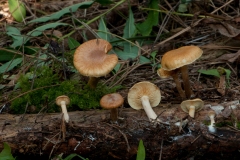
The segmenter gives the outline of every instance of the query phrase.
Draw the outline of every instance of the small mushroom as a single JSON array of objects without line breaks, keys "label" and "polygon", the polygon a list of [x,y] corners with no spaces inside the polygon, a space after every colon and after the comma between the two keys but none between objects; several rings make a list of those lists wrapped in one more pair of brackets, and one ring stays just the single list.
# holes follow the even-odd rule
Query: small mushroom
[{"label": "small mushroom", "polygon": [[[161,61],[161,65],[163,69],[168,71],[172,71],[179,68],[182,74],[182,77],[184,86],[185,94],[187,98],[190,98],[192,93],[189,81],[188,70],[187,64],[188,65],[192,63],[199,58],[200,58],[203,52],[199,47],[195,46],[185,46],[177,49],[172,50],[164,54]],[[173,75],[176,76],[175,74],[173,71]],[[178,86],[179,89],[182,86]],[[180,93],[179,91],[179,94],[182,94]],[[182,95],[182,98],[184,98]],[[178,85],[180,84],[175,84]]]},{"label": "small mushroom", "polygon": [[213,127],[215,122],[214,118],[215,116],[215,111],[211,110],[208,112],[208,115],[210,119],[211,123],[211,124],[209,125]]},{"label": "small mushroom", "polygon": [[69,105],[70,101],[69,97],[65,95],[61,95],[63,96],[58,96],[56,99],[56,104],[59,106],[61,106],[62,112],[64,114],[64,118],[67,123],[69,122],[69,116],[67,110],[66,105]]},{"label": "small mushroom", "polygon": [[142,82],[137,83],[131,88],[130,89],[128,93],[128,102],[129,104],[132,108],[137,110],[144,109],[150,121],[155,120],[156,120],[162,123],[167,124],[167,123],[162,122],[158,119],[156,119],[157,117],[156,113],[153,111],[152,107],[156,107],[160,102],[161,100],[161,96],[160,89],[154,84],[150,82],[146,81],[142,81]]},{"label": "small mushroom", "polygon": [[174,79],[176,86],[177,89],[180,95],[183,99],[186,99],[186,96],[181,86],[181,84],[178,78],[178,74],[176,73],[178,73],[178,69],[170,71],[165,70],[162,68],[161,68],[157,70],[157,73],[160,78],[167,78],[172,77]]},{"label": "small mushroom", "polygon": [[117,122],[118,116],[118,112],[117,108],[121,106],[123,104],[124,100],[122,96],[118,93],[111,93],[113,94],[108,94],[102,97],[100,101],[100,104],[102,108],[106,109],[110,109],[111,113],[110,114],[111,119],[113,122]]},{"label": "small mushroom", "polygon": [[194,118],[195,112],[197,112],[201,110],[203,108],[204,104],[204,103],[201,99],[197,98],[197,99],[190,100],[186,100],[181,103],[181,108],[184,112],[189,113],[189,116],[193,118]]},{"label": "small mushroom", "polygon": [[99,79],[97,78],[99,77],[107,75],[110,71],[112,71],[118,62],[118,58],[116,54],[107,54],[112,48],[111,44],[107,41],[102,39],[94,39],[86,42],[80,45],[76,50],[74,54],[73,62],[75,67],[82,75],[90,77],[88,83],[90,87],[90,88],[95,89],[97,85]]}]

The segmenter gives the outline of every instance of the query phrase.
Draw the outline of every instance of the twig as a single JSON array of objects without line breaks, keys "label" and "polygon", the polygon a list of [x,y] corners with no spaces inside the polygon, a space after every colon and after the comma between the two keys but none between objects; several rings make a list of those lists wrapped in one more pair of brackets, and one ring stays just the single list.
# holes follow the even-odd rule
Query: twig
[{"label": "twig", "polygon": [[200,135],[194,139],[191,143],[192,144],[202,135]]},{"label": "twig", "polygon": [[106,124],[107,124],[107,125],[112,127],[118,130],[123,136],[126,142],[127,148],[128,153],[130,151],[130,147],[126,134],[121,131],[118,126],[111,125],[107,123],[103,123]]},{"label": "twig", "polygon": [[163,143],[163,138],[161,142],[160,153],[159,160],[161,160],[162,156]]},{"label": "twig", "polygon": [[[191,25],[193,26],[189,26],[181,31],[168,38],[161,42],[156,45],[155,47],[159,47],[160,46],[168,41],[169,41],[175,38],[191,29],[191,28],[197,26],[195,25],[199,25],[197,24],[202,21],[204,18],[202,18],[196,21],[196,22]],[[220,7],[216,9],[212,12],[210,13],[212,14],[216,12],[230,3],[234,1],[235,0],[231,0],[225,3]]]}]

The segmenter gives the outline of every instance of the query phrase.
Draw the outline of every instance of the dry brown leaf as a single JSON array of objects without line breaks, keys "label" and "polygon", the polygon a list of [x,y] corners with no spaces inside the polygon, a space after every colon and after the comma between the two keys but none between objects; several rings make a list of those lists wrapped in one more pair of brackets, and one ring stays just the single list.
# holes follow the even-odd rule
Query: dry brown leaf
[{"label": "dry brown leaf", "polygon": [[226,118],[227,118],[231,115],[232,111],[231,107],[224,107],[226,108],[222,111],[222,115]]},{"label": "dry brown leaf", "polygon": [[225,22],[221,22],[216,20],[207,18],[207,20],[206,18],[203,22],[210,26],[213,30],[217,30],[223,35],[229,37],[236,37],[239,33],[240,35],[240,30]]},{"label": "dry brown leaf", "polygon": [[220,76],[220,80],[217,90],[223,97],[225,95],[226,83],[225,79],[225,75],[221,75],[223,76]]},{"label": "dry brown leaf", "polygon": [[220,61],[227,61],[231,63],[235,62],[240,55],[240,49],[238,52],[231,54],[225,54],[215,59],[215,61],[219,62]]}]

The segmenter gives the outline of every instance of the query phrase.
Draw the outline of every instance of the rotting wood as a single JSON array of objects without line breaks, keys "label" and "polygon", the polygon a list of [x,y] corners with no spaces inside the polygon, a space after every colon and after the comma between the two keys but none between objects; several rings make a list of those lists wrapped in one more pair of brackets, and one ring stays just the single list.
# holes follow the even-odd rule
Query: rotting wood
[{"label": "rotting wood", "polygon": [[[154,110],[161,120],[171,122],[170,126],[160,124],[156,126],[151,125],[144,111],[137,111],[130,108],[122,109],[120,115],[119,124],[111,124],[109,120],[110,112],[105,110],[83,111],[69,112],[70,122],[62,127],[62,113],[51,114],[25,115],[22,121],[18,121],[23,116],[19,115],[1,114],[0,119],[1,130],[0,135],[1,142],[6,142],[10,145],[14,153],[32,154],[39,155],[40,153],[46,155],[56,155],[62,153],[66,154],[75,153],[91,159],[112,159],[116,158],[123,159],[135,159],[137,151],[139,140],[143,140],[147,153],[147,157],[154,159],[158,159],[161,152],[161,159],[169,159],[185,157],[189,155],[203,154],[211,152],[214,153],[231,153],[237,151],[240,147],[240,132],[229,127],[222,128],[218,128],[216,133],[210,133],[207,126],[202,123],[210,121],[207,115],[210,105],[205,105],[204,109],[197,113],[194,119],[190,118],[187,114],[180,109],[180,105],[173,105],[170,107],[155,107]],[[174,126],[175,122],[180,122],[188,118],[188,124],[179,133],[179,126]],[[235,119],[240,119],[240,110],[238,102],[233,108]],[[219,113],[216,118],[216,123],[228,120],[231,121],[231,116],[225,117]],[[225,108],[231,106],[231,103],[222,104]],[[2,143],[1,143],[0,149],[4,148]],[[64,133],[64,127],[66,127],[66,133]]]}]

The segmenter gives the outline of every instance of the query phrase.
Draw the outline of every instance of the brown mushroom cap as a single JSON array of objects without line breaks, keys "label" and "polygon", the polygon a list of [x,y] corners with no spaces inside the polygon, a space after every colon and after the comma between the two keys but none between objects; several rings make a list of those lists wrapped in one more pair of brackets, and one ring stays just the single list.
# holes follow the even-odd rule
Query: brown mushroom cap
[{"label": "brown mushroom cap", "polygon": [[163,69],[166,70],[170,71],[192,63],[200,57],[202,57],[201,56],[203,52],[199,47],[195,46],[185,46],[177,49],[175,49],[165,53],[162,58],[161,63]]},{"label": "brown mushroom cap", "polygon": [[213,118],[216,114],[214,110],[210,110],[209,112],[208,110],[208,115],[209,117],[213,116]]},{"label": "brown mushroom cap", "polygon": [[142,81],[142,82],[137,83],[131,88],[130,89],[128,95],[128,102],[130,106],[134,109],[138,110],[143,108],[142,105],[141,97],[144,96],[148,96],[151,107],[155,107],[159,104],[161,100],[161,96],[160,89],[154,84],[150,82],[146,81]]},{"label": "brown mushroom cap", "polygon": [[118,93],[111,93],[113,94],[108,94],[102,97],[100,101],[100,104],[102,108],[109,109],[117,108],[123,104],[124,100],[122,96]]},{"label": "brown mushroom cap", "polygon": [[107,54],[112,48],[111,44],[107,41],[102,39],[94,39],[86,42],[80,45],[76,50],[74,54],[73,62],[75,67],[82,75],[92,77],[99,77],[104,76],[110,72],[115,67],[118,62],[118,59],[117,55],[113,54]]},{"label": "brown mushroom cap", "polygon": [[190,100],[186,100],[181,103],[181,107],[184,112],[189,113],[190,106],[195,106],[195,112],[197,112],[201,110],[204,106],[204,102],[200,99],[198,98],[196,99]]},{"label": "brown mushroom cap", "polygon": [[162,78],[167,78],[172,76],[173,71],[169,71],[162,69],[164,68],[159,68],[157,71],[158,76]]},{"label": "brown mushroom cap", "polygon": [[68,96],[64,95],[60,96],[59,95],[56,99],[56,104],[59,106],[61,106],[61,101],[65,101],[66,106],[67,105],[70,104],[70,100]]}]

